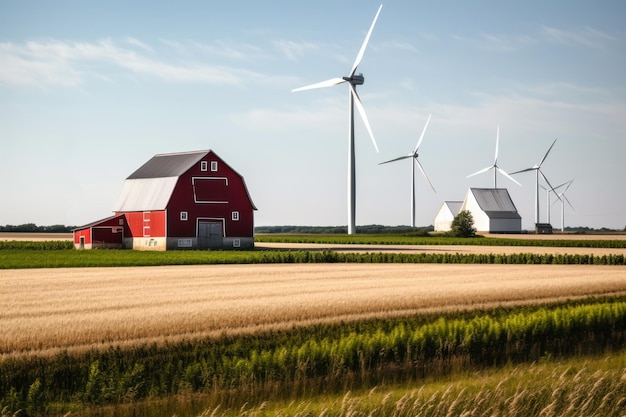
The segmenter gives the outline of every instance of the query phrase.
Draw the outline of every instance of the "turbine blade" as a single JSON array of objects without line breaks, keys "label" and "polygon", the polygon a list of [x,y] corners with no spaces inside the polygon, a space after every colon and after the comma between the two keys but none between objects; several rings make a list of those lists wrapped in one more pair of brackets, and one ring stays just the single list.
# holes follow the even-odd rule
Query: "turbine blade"
[{"label": "turbine blade", "polygon": [[490,170],[494,166],[489,166],[474,173],[467,176],[466,178],[469,178],[476,175],[484,173]]},{"label": "turbine blade", "polygon": [[510,174],[510,175],[514,175],[520,173],[531,171],[535,170],[537,168],[531,167],[533,168],[529,168],[517,171]]},{"label": "turbine blade", "polygon": [[[565,182],[555,187],[555,190],[560,188],[564,186],[569,184],[570,182],[571,181],[566,181],[568,182]],[[566,190],[562,191],[565,192],[565,191]]]},{"label": "turbine blade", "polygon": [[417,144],[413,152],[413,154],[417,153],[418,150],[422,142],[427,128],[431,119],[432,114],[430,114],[426,122],[419,139]]},{"label": "turbine blade", "polygon": [[515,183],[520,186],[521,186],[521,184],[513,178],[507,173],[502,169],[498,167],[495,168],[502,174]]},{"label": "turbine blade", "polygon": [[321,88],[334,86],[345,82],[347,81],[342,78],[335,78],[313,84],[290,90],[293,92]]},{"label": "turbine blade", "polygon": [[397,161],[405,159],[411,158],[414,156],[412,155],[406,155],[408,156],[404,156],[396,158],[383,162],[379,163],[378,165],[386,164],[388,163]]},{"label": "turbine blade", "polygon": [[498,124],[497,131],[496,146],[495,150],[494,165],[495,167],[497,164],[498,153],[499,145],[499,126]]},{"label": "turbine blade", "polygon": [[563,185],[567,184],[566,188],[563,190],[562,194],[564,194],[569,188],[572,184],[574,180],[573,179],[571,180],[567,183],[563,184]]},{"label": "turbine blade", "polygon": [[414,158],[414,159],[423,175],[426,179],[434,192],[436,193],[436,191],[430,180],[425,172],[425,171],[421,164],[417,158]]},{"label": "turbine blade", "polygon": [[556,143],[557,139],[555,139],[555,140],[550,147],[539,164],[538,163],[538,167],[542,167],[541,166],[547,157],[555,143]]},{"label": "turbine blade", "polygon": [[556,191],[547,178],[539,168],[538,172],[540,173],[544,180],[557,197],[560,201],[561,199],[561,198],[559,194]]},{"label": "turbine blade", "polygon": [[353,85],[349,82],[350,89],[354,99],[354,103],[355,103],[357,108],[366,127],[377,153],[380,153],[372,131],[364,109],[360,99]]},{"label": "turbine blade", "polygon": [[379,8],[371,25],[367,34],[356,58],[349,76],[350,79],[355,73],[357,68],[361,61],[368,43],[372,32],[382,8],[382,3]]},{"label": "turbine blade", "polygon": [[573,206],[567,197],[563,194],[562,196],[568,204],[572,209],[572,210],[576,211],[575,210]]}]

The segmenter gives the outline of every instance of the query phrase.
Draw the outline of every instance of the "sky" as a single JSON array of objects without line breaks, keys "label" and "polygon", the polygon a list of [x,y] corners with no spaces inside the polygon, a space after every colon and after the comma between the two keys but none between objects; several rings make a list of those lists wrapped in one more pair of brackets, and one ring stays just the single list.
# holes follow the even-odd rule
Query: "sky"
[{"label": "sky", "polygon": [[[255,225],[347,226],[348,84],[291,93],[291,89],[348,74],[380,4],[373,1],[180,1],[0,1],[0,224],[81,225],[111,215],[125,178],[155,154],[210,149],[243,176],[255,206]],[[377,153],[357,112],[356,117],[356,225],[410,225],[411,161],[405,160],[383,165],[378,163],[413,152],[428,116],[433,114],[419,151],[419,159],[436,191],[419,175],[416,181],[416,225],[433,225],[435,214],[445,200],[463,200],[470,187],[493,188],[493,174],[466,176],[493,164],[497,127],[500,131],[498,166],[510,173],[538,164],[554,140],[558,139],[541,168],[553,187],[574,179],[566,194],[565,226],[625,228],[626,222],[626,4],[622,0],[484,1],[391,1],[385,2],[357,72],[365,76],[365,83],[357,87],[379,149]],[[522,187],[499,175],[498,186],[507,188],[522,218],[523,229],[534,228],[535,175],[529,172],[514,175]],[[551,221],[556,228],[561,224],[561,202],[550,203]],[[540,193],[540,221],[547,221],[546,193]]]}]

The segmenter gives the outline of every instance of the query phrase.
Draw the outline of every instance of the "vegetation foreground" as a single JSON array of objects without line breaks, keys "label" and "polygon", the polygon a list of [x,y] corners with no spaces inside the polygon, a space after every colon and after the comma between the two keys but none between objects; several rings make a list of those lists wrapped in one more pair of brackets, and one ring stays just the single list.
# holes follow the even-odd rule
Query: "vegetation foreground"
[{"label": "vegetation foreground", "polygon": [[[0,339],[0,416],[55,416],[59,415],[108,416],[347,416],[623,416],[626,412],[626,302],[621,279],[604,278],[614,286],[595,293],[581,283],[570,300],[548,303],[529,293],[526,304],[494,307],[478,300],[472,309],[445,308],[429,313],[375,314],[347,320],[309,321],[311,312],[295,305],[303,319],[286,326],[253,328],[243,332],[227,332],[153,339],[134,336],[115,324],[113,312],[96,303],[90,305],[123,336],[110,339],[99,326],[100,343],[71,341],[59,349],[46,349],[48,331],[59,333],[53,321],[36,331],[32,328],[12,333],[12,323],[24,323],[43,315],[69,316],[68,330],[80,330],[80,321],[70,317],[84,307],[74,310],[53,278],[41,283],[41,290],[60,300],[42,303],[38,296],[22,305],[9,301],[0,317],[5,336]],[[27,279],[15,269],[53,267],[270,263],[378,263],[518,264],[584,264],[593,271],[620,275],[621,268],[590,265],[625,265],[624,255],[453,254],[339,253],[328,251],[173,252],[161,253],[122,251],[73,251],[66,242],[0,242],[0,267],[17,281]],[[138,311],[171,319],[171,314],[157,305],[151,313],[150,300],[136,299]],[[588,241],[570,245],[592,247],[624,247],[624,242]],[[39,313],[21,310],[27,303],[44,308]],[[537,242],[529,245],[565,246],[569,244]],[[11,289],[10,279],[3,283],[3,291]],[[405,244],[384,238],[386,244]],[[41,335],[41,341],[27,339]],[[273,308],[264,300],[265,309]]]},{"label": "vegetation foreground", "polygon": [[[91,415],[124,414],[124,404],[133,404],[132,415],[157,415],[157,408],[173,415],[157,398],[204,394],[202,404],[211,411],[253,409],[262,414],[262,402],[303,399],[367,389],[388,384],[417,385],[434,378],[466,372],[573,356],[578,358],[614,352],[621,362],[620,369],[609,372],[579,370],[572,377],[576,380],[594,381],[582,394],[577,384],[570,384],[571,393],[559,385],[537,391],[522,387],[513,394],[502,393],[504,404],[487,403],[492,414],[515,415],[508,407],[518,411],[518,415],[560,415],[571,405],[567,396],[577,396],[580,404],[599,404],[621,412],[626,404],[623,346],[626,339],[626,296],[512,309],[500,309],[431,316],[423,315],[392,319],[372,319],[340,324],[325,324],[252,334],[226,335],[221,337],[171,343],[137,345],[130,348],[115,347],[72,354],[65,352],[50,357],[36,356],[6,357],[0,363],[0,408],[7,415],[21,411],[22,415],[62,414],[71,410]],[[404,399],[388,400],[396,410],[409,407],[399,415],[411,415],[415,407],[439,408],[448,401],[447,411],[483,410],[479,398],[497,394],[498,387],[468,385],[451,404],[451,393],[433,393],[429,401],[422,404],[414,392]],[[336,415],[356,415],[345,410],[362,405],[360,399],[341,406]],[[198,411],[190,406],[175,411],[178,416]],[[551,403],[557,410],[551,414],[546,411]],[[602,393],[601,399],[589,394],[595,391]],[[506,404],[517,399],[518,405]],[[564,378],[572,372],[563,370]]]}]

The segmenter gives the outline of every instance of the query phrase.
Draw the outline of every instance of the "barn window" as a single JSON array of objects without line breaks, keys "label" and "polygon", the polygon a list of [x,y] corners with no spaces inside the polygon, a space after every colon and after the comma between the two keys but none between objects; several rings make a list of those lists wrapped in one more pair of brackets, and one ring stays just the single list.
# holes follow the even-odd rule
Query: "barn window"
[{"label": "barn window", "polygon": [[188,219],[188,212],[185,211],[181,211],[180,214],[180,220],[183,221],[187,221]]},{"label": "barn window", "polygon": [[241,246],[240,239],[234,239],[233,242],[233,247],[238,248]]},{"label": "barn window", "polygon": [[216,161],[211,161],[211,171],[214,172],[218,171],[218,162]]},{"label": "barn window", "polygon": [[239,212],[237,211],[233,211],[231,215],[231,219],[234,221],[238,221],[239,219]]},{"label": "barn window", "polygon": [[201,171],[207,171],[207,161],[201,161]]}]

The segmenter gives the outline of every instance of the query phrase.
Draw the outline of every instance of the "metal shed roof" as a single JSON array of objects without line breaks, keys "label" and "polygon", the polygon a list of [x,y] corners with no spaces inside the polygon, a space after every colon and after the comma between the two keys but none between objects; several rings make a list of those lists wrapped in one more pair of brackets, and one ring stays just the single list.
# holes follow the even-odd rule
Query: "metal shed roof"
[{"label": "metal shed roof", "polygon": [[474,196],[480,208],[492,217],[498,212],[502,212],[517,213],[517,210],[509,194],[507,189],[502,188],[498,189],[493,189],[471,188],[470,190]]},{"label": "metal shed roof", "polygon": [[463,201],[445,201],[444,203],[449,209],[451,213],[455,216],[460,212],[463,204]]},{"label": "metal shed roof", "polygon": [[209,150],[198,151],[182,153],[158,154],[153,157],[128,177],[129,180],[136,179],[155,178],[174,177],[178,177],[184,173],[195,164],[208,154]]}]

